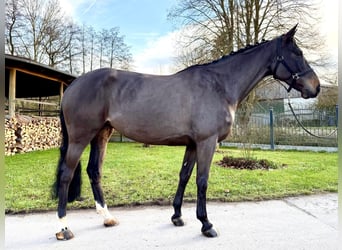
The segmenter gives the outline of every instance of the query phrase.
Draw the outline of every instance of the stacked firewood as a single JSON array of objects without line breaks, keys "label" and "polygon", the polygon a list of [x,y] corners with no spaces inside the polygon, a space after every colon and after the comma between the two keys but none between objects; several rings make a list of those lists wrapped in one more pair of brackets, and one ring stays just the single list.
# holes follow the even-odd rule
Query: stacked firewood
[{"label": "stacked firewood", "polygon": [[5,155],[13,155],[17,153],[28,152],[36,150],[42,150],[51,148],[55,148],[59,146],[61,141],[61,132],[59,118],[36,117],[20,116],[16,116],[5,120]]}]

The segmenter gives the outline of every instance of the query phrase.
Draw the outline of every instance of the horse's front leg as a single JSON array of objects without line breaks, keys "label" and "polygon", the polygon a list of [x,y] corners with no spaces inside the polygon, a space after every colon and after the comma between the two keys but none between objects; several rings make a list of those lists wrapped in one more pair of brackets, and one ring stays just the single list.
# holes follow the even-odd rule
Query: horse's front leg
[{"label": "horse's front leg", "polygon": [[217,141],[217,137],[213,136],[204,141],[199,142],[197,145],[197,175],[196,179],[197,189],[197,208],[196,212],[197,214],[197,218],[201,221],[202,225],[202,229],[201,230],[203,234],[208,237],[214,237],[218,236],[218,235],[212,224],[209,221],[207,217],[206,204],[206,194],[207,190],[209,173],[210,167],[215,149]]},{"label": "horse's front leg", "polygon": [[184,222],[181,217],[181,208],[183,200],[184,192],[187,184],[192,173],[193,168],[196,160],[196,150],[195,145],[187,145],[186,150],[183,161],[179,177],[179,182],[176,194],[173,203],[174,210],[174,214],[171,219],[174,225],[177,226],[183,226]]}]

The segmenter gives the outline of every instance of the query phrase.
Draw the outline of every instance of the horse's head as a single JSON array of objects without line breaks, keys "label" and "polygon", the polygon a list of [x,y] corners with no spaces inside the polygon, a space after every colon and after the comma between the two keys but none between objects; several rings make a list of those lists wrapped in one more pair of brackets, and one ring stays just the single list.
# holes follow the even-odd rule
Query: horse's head
[{"label": "horse's head", "polygon": [[320,91],[320,84],[319,80],[317,76],[308,63],[304,57],[302,52],[295,42],[294,37],[296,30],[297,24],[287,33],[278,38],[277,39],[277,54],[274,62],[272,65],[272,69],[273,77],[285,82],[289,85],[288,92],[293,88],[301,92],[301,96],[306,99],[316,97]]}]

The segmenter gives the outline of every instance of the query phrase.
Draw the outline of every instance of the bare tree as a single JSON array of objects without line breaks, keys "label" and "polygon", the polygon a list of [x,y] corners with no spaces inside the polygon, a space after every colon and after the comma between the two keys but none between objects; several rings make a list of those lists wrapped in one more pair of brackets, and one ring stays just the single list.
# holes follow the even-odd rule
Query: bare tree
[{"label": "bare tree", "polygon": [[103,30],[99,33],[91,27],[77,25],[63,12],[58,0],[6,0],[6,52],[11,54],[29,58],[37,62],[60,68],[76,74],[83,73],[99,67],[118,67],[124,69],[128,69],[132,61],[132,57],[130,53],[130,48],[124,43],[124,37],[120,35],[118,27],[107,30]]},{"label": "bare tree", "polygon": [[83,26],[82,32],[80,36],[81,46],[82,63],[83,73],[96,68],[102,67],[119,68],[124,69],[128,69],[130,64],[132,60],[132,57],[129,51],[129,47],[124,43],[124,37],[120,35],[119,28],[115,27],[110,29],[102,29],[101,32],[97,32],[91,27]]},{"label": "bare tree", "polygon": [[109,67],[113,69],[114,66],[122,68],[127,68],[127,65],[132,61],[132,57],[129,51],[129,47],[124,43],[124,37],[119,35],[119,29],[120,28],[116,27],[110,29],[107,34],[108,34],[107,40],[108,46],[108,55]]},{"label": "bare tree", "polygon": [[96,33],[93,27],[89,27],[88,30],[88,34],[90,46],[90,70],[93,70],[94,61],[95,53],[95,45]]},{"label": "bare tree", "polygon": [[28,24],[22,28],[20,39],[22,52],[27,57],[37,62],[42,62],[44,58],[44,51],[42,47],[43,42],[47,28],[47,17],[51,15],[45,11],[46,6],[43,0],[20,0],[19,2],[21,11],[23,12],[23,21]]},{"label": "bare tree", "polygon": [[73,25],[72,38],[66,52],[67,56],[65,61],[61,63],[61,67],[66,70],[72,74],[76,75],[80,75],[81,74],[81,70],[79,66],[80,64],[80,55],[82,54],[81,50],[80,41],[81,28],[77,25]]},{"label": "bare tree", "polygon": [[97,38],[98,40],[98,44],[99,64],[100,68],[104,66],[106,62],[104,60],[105,54],[105,50],[107,46],[107,41],[109,37],[108,30],[106,29],[102,29],[98,34]]},{"label": "bare tree", "polygon": [[17,28],[20,27],[20,19],[21,15],[19,10],[18,1],[14,0],[10,0],[6,1],[6,19],[5,17],[6,23],[6,48],[8,52],[12,55],[16,54],[15,53],[16,47],[15,43],[16,39],[19,35],[17,32]]},{"label": "bare tree", "polygon": [[80,54],[81,54],[82,68],[82,72],[83,74],[88,71],[90,71],[96,68],[97,68],[97,66],[95,62],[97,49],[96,41],[97,33],[92,26],[88,26],[84,24],[83,24],[78,35],[79,44],[81,49]]},{"label": "bare tree", "polygon": [[205,56],[208,55],[208,54],[204,47],[188,48],[183,47],[178,53],[178,55],[175,59],[176,64],[183,68],[189,67],[189,66],[197,64],[202,64],[207,62],[211,60]]},{"label": "bare tree", "polygon": [[[204,46],[211,49],[211,60],[217,59],[233,50],[239,49],[249,44],[253,44],[267,38],[271,38],[281,32],[285,32],[295,24],[300,23],[301,40],[310,48],[317,48],[317,44],[321,44],[317,30],[313,29],[314,24],[319,22],[318,16],[312,16],[316,9],[312,0],[251,0],[184,0],[179,2],[170,12],[168,16],[170,20],[179,21],[181,26],[191,26],[193,31],[189,36],[186,42],[185,46],[189,46],[189,44],[196,44],[195,47]],[[318,42],[307,41],[314,36]]]},{"label": "bare tree", "polygon": [[49,60],[48,65],[53,67],[64,62],[64,61],[68,60],[73,56],[70,52],[69,49],[73,40],[77,30],[74,25],[70,21],[70,23],[61,24],[57,25],[52,25],[48,27],[44,43],[44,48]]},{"label": "bare tree", "polygon": [[11,0],[7,0],[6,3],[6,27],[7,32],[6,37],[8,50],[10,54],[17,54],[31,59],[37,62],[45,63],[53,66],[57,64],[58,57],[65,52],[66,49],[69,45],[72,38],[71,29],[71,24],[65,21],[65,17],[58,0],[19,0],[15,1]]},{"label": "bare tree", "polygon": [[80,37],[82,52],[81,51],[82,56],[82,73],[84,74],[86,71],[86,63],[87,51],[87,47],[86,42],[87,44],[86,37],[86,29],[85,25],[83,25],[81,35]]}]

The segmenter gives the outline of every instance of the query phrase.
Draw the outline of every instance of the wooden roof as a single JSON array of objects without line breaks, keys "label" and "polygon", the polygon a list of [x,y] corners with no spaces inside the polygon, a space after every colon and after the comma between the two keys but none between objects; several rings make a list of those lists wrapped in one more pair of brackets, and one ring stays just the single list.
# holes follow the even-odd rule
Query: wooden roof
[{"label": "wooden roof", "polygon": [[9,73],[11,69],[16,69],[16,98],[40,97],[55,96],[60,95],[60,87],[62,82],[65,88],[76,78],[76,76],[53,68],[39,63],[34,62],[29,59],[10,55],[5,55],[5,94],[8,98],[9,86]]}]

